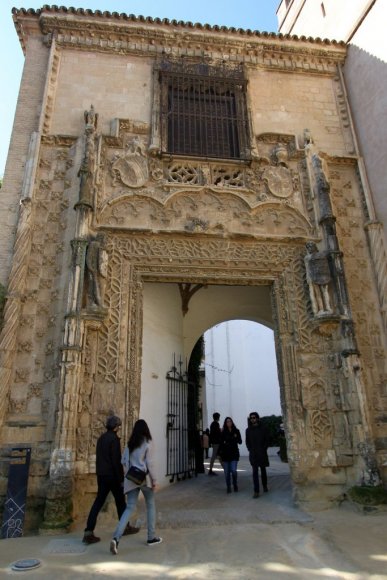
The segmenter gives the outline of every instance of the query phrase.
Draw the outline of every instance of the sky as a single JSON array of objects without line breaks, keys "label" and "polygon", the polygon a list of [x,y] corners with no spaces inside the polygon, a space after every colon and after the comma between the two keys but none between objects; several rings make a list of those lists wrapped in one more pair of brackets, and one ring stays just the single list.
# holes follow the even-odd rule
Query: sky
[{"label": "sky", "polygon": [[0,147],[0,176],[3,176],[12,128],[24,60],[24,58],[12,19],[11,7],[39,9],[45,4],[73,6],[75,8],[80,8],[147,16],[221,25],[231,27],[271,32],[277,32],[277,21],[276,12],[281,0],[136,0],[90,0],[62,2],[57,2],[25,0],[21,3],[14,0],[0,0],[0,69],[2,73],[2,83],[0,106],[0,128],[1,132]]}]

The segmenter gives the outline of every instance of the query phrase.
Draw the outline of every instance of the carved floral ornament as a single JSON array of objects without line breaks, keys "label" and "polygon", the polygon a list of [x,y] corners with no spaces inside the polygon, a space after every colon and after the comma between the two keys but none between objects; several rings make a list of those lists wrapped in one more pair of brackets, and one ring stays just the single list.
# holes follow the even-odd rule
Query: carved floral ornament
[{"label": "carved floral ornament", "polygon": [[299,155],[294,135],[260,135],[258,156],[249,163],[196,160],[188,158],[161,158],[147,155],[148,142],[143,130],[138,132],[134,121],[117,120],[117,137],[103,137],[103,143],[100,167],[97,219],[100,225],[132,229],[185,231],[194,232],[223,233],[227,231],[259,235],[266,234],[308,236],[312,229],[300,190],[300,181],[297,164]]}]

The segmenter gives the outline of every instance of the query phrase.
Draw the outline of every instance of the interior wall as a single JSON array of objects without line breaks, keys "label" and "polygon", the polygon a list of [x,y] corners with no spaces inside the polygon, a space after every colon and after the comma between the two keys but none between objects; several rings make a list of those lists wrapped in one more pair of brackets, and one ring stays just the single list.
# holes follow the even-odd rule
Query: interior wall
[{"label": "interior wall", "polygon": [[182,314],[179,290],[177,284],[158,284],[144,284],[143,301],[143,333],[140,417],[146,420],[149,426],[155,446],[156,470],[158,480],[161,485],[166,485],[169,480],[165,477],[166,469],[166,443],[167,387],[166,374],[173,364],[173,352],[178,356],[183,354],[182,325]]},{"label": "interior wall", "polygon": [[227,320],[237,320],[244,319],[263,324],[273,329],[272,310],[270,292],[270,286],[245,286],[211,285],[201,289],[193,295],[189,303],[189,309],[183,321],[184,339],[184,355],[189,358],[193,348],[200,337],[208,329]]}]

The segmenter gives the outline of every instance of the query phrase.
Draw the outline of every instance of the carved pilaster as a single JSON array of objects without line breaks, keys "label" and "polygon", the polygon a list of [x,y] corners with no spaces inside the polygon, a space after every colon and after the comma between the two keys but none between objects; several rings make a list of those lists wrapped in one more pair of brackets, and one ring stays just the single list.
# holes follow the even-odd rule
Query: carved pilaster
[{"label": "carved pilaster", "polygon": [[8,392],[13,372],[13,367],[16,351],[16,340],[22,301],[26,285],[28,262],[31,246],[31,207],[32,203],[30,198],[23,198],[20,203],[20,210],[18,226],[15,242],[11,273],[10,273],[6,304],[4,310],[4,321],[0,344],[0,422],[4,415],[8,401]]}]

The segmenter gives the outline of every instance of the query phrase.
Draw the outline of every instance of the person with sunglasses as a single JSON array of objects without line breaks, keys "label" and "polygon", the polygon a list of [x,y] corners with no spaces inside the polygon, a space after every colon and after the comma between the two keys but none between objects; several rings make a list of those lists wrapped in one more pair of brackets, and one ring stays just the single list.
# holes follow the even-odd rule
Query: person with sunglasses
[{"label": "person with sunglasses", "polygon": [[245,437],[246,446],[249,452],[249,460],[252,467],[253,482],[254,488],[253,498],[258,498],[260,490],[258,468],[260,468],[263,491],[268,493],[266,467],[269,467],[269,462],[267,450],[269,446],[269,433],[266,427],[260,420],[259,414],[256,412],[251,412],[248,419],[248,426],[246,430],[246,439]]}]

